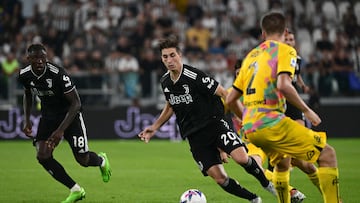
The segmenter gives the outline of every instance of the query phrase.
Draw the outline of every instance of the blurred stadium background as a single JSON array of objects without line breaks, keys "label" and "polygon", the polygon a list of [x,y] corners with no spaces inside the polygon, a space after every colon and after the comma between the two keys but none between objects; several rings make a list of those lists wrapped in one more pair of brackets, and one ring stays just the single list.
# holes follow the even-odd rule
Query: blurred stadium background
[{"label": "blurred stadium background", "polygon": [[[159,88],[158,80],[165,71],[161,63],[157,47],[158,39],[171,33],[177,33],[181,39],[185,62],[193,65],[212,75],[226,87],[231,86],[234,65],[237,59],[243,58],[247,51],[261,40],[258,22],[263,14],[269,11],[279,11],[287,16],[289,26],[296,34],[299,55],[303,56],[302,76],[311,88],[311,94],[300,94],[320,115],[323,121],[317,129],[328,131],[329,143],[336,147],[339,163],[341,182],[341,194],[344,202],[355,203],[360,199],[357,189],[359,181],[358,171],[359,163],[353,159],[359,156],[359,144],[358,116],[360,112],[360,2],[356,0],[142,0],[0,0],[0,151],[3,156],[0,162],[0,202],[55,202],[67,195],[67,191],[48,176],[36,162],[34,149],[21,131],[23,119],[22,108],[22,90],[16,82],[16,77],[20,68],[26,65],[25,56],[27,46],[37,41],[46,45],[50,60],[64,67],[74,78],[82,99],[86,124],[91,148],[96,151],[105,150],[111,158],[114,170],[112,182],[102,185],[97,169],[84,169],[76,164],[65,142],[55,152],[68,171],[85,186],[88,194],[85,202],[125,202],[150,203],[176,202],[182,192],[191,187],[200,189],[207,195],[209,202],[236,203],[238,199],[222,192],[209,179],[201,177],[184,142],[167,142],[166,140],[178,141],[180,137],[174,118],[165,124],[155,136],[159,139],[146,145],[137,140],[133,140],[143,127],[155,120],[164,101]],[[261,195],[268,202],[277,202],[233,163],[226,164],[227,171],[247,187]],[[291,181],[308,196],[307,202],[320,202],[322,198],[302,173],[294,168]],[[32,120],[36,129],[39,119],[39,111],[34,109]]]},{"label": "blurred stadium background", "polygon": [[[269,11],[276,11],[284,13],[288,20],[289,28],[296,33],[298,54],[303,57],[302,76],[311,88],[311,93],[301,95],[323,118],[323,123],[318,130],[328,130],[329,136],[358,137],[356,115],[360,115],[360,2],[352,0],[181,0],[1,0],[0,5],[0,62],[0,139],[25,138],[21,132],[22,112],[22,90],[17,83],[16,77],[20,68],[26,65],[25,55],[27,46],[37,41],[46,45],[50,60],[62,66],[73,76],[84,106],[84,112],[90,138],[133,138],[146,125],[153,121],[164,101],[160,91],[158,80],[166,70],[161,63],[157,45],[158,39],[172,33],[179,35],[184,55],[184,62],[196,66],[213,76],[226,87],[230,87],[233,80],[233,68],[237,59],[242,59],[249,49],[261,41],[260,19],[263,14]],[[174,118],[157,134],[158,138],[179,139]],[[33,122],[38,121],[38,112],[34,111]]]}]

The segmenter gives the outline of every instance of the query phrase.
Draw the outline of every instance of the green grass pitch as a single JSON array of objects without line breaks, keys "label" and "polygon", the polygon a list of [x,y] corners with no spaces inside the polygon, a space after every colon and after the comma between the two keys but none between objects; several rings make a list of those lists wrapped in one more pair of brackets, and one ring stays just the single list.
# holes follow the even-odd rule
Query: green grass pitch
[{"label": "green grass pitch", "polygon": [[[90,150],[97,152],[103,151],[107,153],[114,173],[109,183],[103,183],[98,168],[94,167],[85,168],[78,165],[74,159],[66,142],[61,143],[56,149],[55,158],[62,163],[67,171],[86,191],[86,198],[80,202],[89,203],[177,203],[182,192],[189,188],[197,188],[204,192],[209,203],[225,203],[248,202],[228,194],[215,184],[211,178],[202,176],[190,153],[187,142],[176,142],[153,140],[147,144],[143,143],[139,140],[89,140]],[[35,158],[35,150],[30,141],[10,141],[0,140],[0,147],[1,158],[0,165],[0,202],[25,203],[39,203],[60,202],[65,199],[69,192],[67,188],[56,182],[51,177],[37,162]],[[336,148],[340,173],[340,191],[344,203],[355,203],[360,201],[360,195],[358,191],[360,179],[360,145],[360,139],[347,139],[329,139],[328,142]],[[232,161],[224,166],[229,175],[237,180],[245,187],[261,196],[264,203],[275,203],[277,199],[261,188],[260,184],[242,168]],[[308,196],[304,203],[317,203],[322,202],[320,194],[303,173],[295,168],[291,174],[291,183]]]}]

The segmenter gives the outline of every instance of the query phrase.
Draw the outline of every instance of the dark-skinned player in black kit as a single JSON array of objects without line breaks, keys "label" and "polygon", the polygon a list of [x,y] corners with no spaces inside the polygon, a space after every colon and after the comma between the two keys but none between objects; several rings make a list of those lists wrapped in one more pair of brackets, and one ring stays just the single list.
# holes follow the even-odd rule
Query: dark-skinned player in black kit
[{"label": "dark-skinned player in black kit", "polygon": [[[53,156],[53,152],[61,140],[64,139],[69,143],[76,161],[83,167],[96,166],[100,168],[102,178],[104,182],[108,182],[111,175],[111,168],[106,154],[102,152],[97,154],[89,150],[85,124],[82,115],[81,102],[76,88],[71,78],[62,67],[48,61],[45,47],[41,44],[31,44],[27,50],[27,59],[29,64],[20,70],[18,79],[24,88],[23,104],[25,121],[23,131],[28,136],[33,138],[37,152],[37,160],[52,177],[70,189],[70,194],[62,203],[72,203],[85,198],[85,190],[69,176],[63,167]],[[34,95],[38,96],[41,101],[41,116],[36,136],[33,137],[32,124],[30,120],[30,115],[33,103]]]}]

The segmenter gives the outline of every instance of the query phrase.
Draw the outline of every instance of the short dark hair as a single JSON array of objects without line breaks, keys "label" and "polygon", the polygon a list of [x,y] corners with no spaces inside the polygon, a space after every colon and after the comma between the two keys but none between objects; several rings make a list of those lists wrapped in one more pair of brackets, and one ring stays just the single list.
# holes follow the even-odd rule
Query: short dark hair
[{"label": "short dark hair", "polygon": [[277,12],[271,12],[269,13],[264,15],[261,21],[261,27],[264,32],[269,35],[274,34],[281,34],[285,31],[286,25],[286,20],[285,16],[281,13]]},{"label": "short dark hair", "polygon": [[46,53],[46,51],[45,47],[41,44],[32,44],[28,47],[27,52],[29,54],[36,52],[43,51]]},{"label": "short dark hair", "polygon": [[177,52],[180,52],[179,42],[179,38],[175,35],[171,35],[167,37],[160,40],[159,43],[159,47],[160,53],[163,49],[170,48],[176,48]]}]

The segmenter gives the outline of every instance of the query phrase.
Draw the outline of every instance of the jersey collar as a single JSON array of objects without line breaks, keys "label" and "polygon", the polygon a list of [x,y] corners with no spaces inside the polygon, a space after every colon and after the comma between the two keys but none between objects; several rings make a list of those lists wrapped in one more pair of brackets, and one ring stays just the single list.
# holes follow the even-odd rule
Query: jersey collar
[{"label": "jersey collar", "polygon": [[181,76],[183,72],[184,66],[185,65],[181,64],[181,69],[180,69],[178,77],[174,79],[171,77],[171,73],[170,76],[170,78],[173,82],[174,84],[178,81]]},{"label": "jersey collar", "polygon": [[31,71],[34,76],[38,78],[37,79],[41,78],[45,73],[47,69],[47,63],[45,63],[45,67],[43,73],[42,73],[39,75],[36,74],[33,70],[31,65],[30,64],[31,68]]}]

